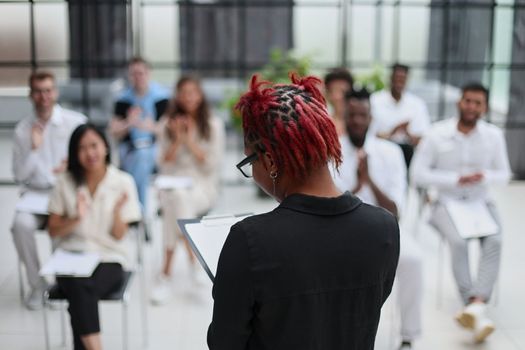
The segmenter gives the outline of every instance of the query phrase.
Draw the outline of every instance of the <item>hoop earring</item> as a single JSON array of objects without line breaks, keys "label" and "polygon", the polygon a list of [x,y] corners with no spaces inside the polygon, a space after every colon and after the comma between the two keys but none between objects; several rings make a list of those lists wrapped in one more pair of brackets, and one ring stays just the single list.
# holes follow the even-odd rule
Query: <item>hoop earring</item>
[{"label": "hoop earring", "polygon": [[276,193],[276,179],[278,175],[277,172],[272,172],[274,173],[270,173],[270,178],[272,179],[273,187],[273,194],[275,197]]}]

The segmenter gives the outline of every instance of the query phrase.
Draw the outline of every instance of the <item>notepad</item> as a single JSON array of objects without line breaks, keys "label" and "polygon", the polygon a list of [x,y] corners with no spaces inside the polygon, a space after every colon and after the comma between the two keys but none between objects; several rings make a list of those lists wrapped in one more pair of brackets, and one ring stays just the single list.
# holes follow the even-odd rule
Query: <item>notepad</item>
[{"label": "notepad", "polygon": [[48,215],[49,192],[28,191],[23,194],[19,200],[16,205],[16,211],[25,212],[35,214],[44,215]]},{"label": "notepad", "polygon": [[59,276],[87,277],[91,276],[101,260],[98,254],[90,252],[71,252],[59,248],[55,250],[50,259],[44,265],[39,272],[41,276],[48,276],[52,275]]},{"label": "notepad", "polygon": [[482,237],[499,233],[499,226],[493,217],[484,201],[466,201],[452,200],[446,203],[446,208],[460,236],[465,239]]},{"label": "notepad", "polygon": [[193,179],[190,177],[181,176],[159,175],[154,182],[154,187],[161,190],[168,189],[174,189],[189,188],[193,186]]},{"label": "notepad", "polygon": [[202,219],[177,220],[182,231],[188,240],[192,249],[206,272],[213,282],[216,273],[219,257],[225,242],[232,226],[236,223],[251,215],[252,214],[242,214],[238,215],[227,215],[207,217]]}]

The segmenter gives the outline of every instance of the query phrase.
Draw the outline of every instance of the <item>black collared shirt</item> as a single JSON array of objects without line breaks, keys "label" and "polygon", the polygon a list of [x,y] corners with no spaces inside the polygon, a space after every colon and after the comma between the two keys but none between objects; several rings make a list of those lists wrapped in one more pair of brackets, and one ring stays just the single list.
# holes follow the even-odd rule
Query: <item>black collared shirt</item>
[{"label": "black collared shirt", "polygon": [[336,198],[322,198],[296,194],[289,196],[274,211],[250,217],[233,226],[221,253],[213,289],[214,305],[213,319],[208,332],[208,345],[211,350],[326,350],[373,349],[382,305],[390,293],[396,270],[399,252],[399,231],[396,219],[385,210],[362,203],[358,198],[348,193]]}]

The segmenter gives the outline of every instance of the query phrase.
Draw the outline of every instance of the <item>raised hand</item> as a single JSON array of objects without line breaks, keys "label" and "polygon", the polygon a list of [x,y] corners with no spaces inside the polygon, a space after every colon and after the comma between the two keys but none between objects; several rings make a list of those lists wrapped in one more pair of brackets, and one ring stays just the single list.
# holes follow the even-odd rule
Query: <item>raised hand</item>
[{"label": "raised hand", "polygon": [[67,159],[64,159],[58,166],[53,169],[53,173],[56,175],[57,175],[66,171],[68,164]]},{"label": "raised hand", "polygon": [[127,113],[127,118],[126,118],[130,126],[137,127],[139,126],[140,122],[140,117],[142,113],[142,109],[138,106],[134,106],[130,108],[129,109]]},{"label": "raised hand", "polygon": [[391,135],[394,135],[398,133],[408,134],[408,131],[409,121],[406,121],[399,124],[391,131]]},{"label": "raised hand", "polygon": [[32,149],[35,150],[41,147],[41,146],[43,142],[43,137],[44,127],[39,123],[34,123],[32,126],[31,131],[31,135]]},{"label": "raised hand", "polygon": [[114,207],[114,214],[120,214],[121,211],[123,207],[127,201],[128,200],[128,196],[126,192],[123,192],[120,196],[116,203]]},{"label": "raised hand", "polygon": [[365,151],[361,149],[358,152],[358,167],[357,169],[358,179],[361,184],[368,183],[370,179],[369,175],[368,166],[367,155]]},{"label": "raised hand", "polygon": [[85,193],[78,191],[77,194],[77,208],[76,206],[77,212],[77,217],[79,221],[82,221],[86,216],[89,210],[89,206],[87,198]]},{"label": "raised hand", "polygon": [[458,181],[460,185],[472,185],[478,183],[482,181],[484,177],[483,173],[479,172],[471,174],[461,176]]}]

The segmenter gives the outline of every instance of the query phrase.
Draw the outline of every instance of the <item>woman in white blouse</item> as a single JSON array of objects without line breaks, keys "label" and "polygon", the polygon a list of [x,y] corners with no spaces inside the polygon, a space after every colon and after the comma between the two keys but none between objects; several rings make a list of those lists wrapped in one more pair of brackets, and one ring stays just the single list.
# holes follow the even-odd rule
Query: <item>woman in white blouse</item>
[{"label": "woman in white blouse", "polygon": [[160,191],[160,202],[163,214],[164,252],[163,267],[151,294],[151,301],[155,304],[161,304],[167,301],[171,295],[170,280],[172,263],[177,239],[182,239],[185,245],[192,266],[195,266],[195,260],[188,243],[183,237],[176,220],[183,218],[191,218],[204,214],[210,209],[218,194],[219,170],[224,148],[224,127],[221,120],[211,116],[206,100],[199,82],[196,78],[187,76],[180,78],[175,87],[175,96],[171,99],[168,111],[160,122],[158,162],[159,174],[191,178],[191,185],[184,188],[176,188]]},{"label": "woman in white blouse", "polygon": [[108,142],[102,132],[92,125],[86,124],[76,128],[70,139],[68,159],[68,171],[59,177],[51,195],[49,205],[49,233],[55,240],[55,246],[66,250],[95,252],[101,256],[101,262],[89,278],[58,277],[57,282],[68,301],[75,349],[101,349],[100,328],[98,310],[98,300],[119,287],[123,281],[124,269],[131,267],[128,252],[129,243],[126,238],[129,223],[140,220],[141,214],[135,185],[131,176],[111,166]]}]

